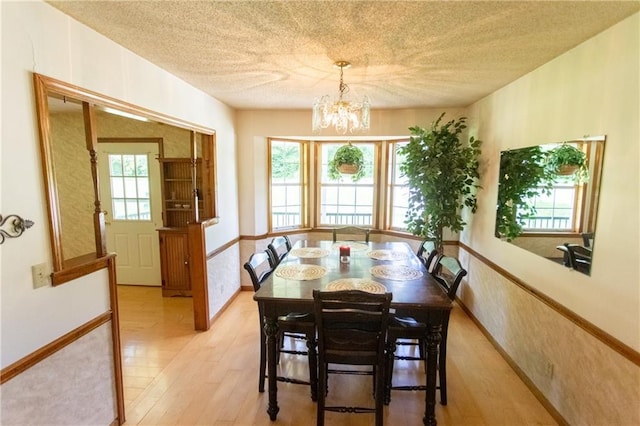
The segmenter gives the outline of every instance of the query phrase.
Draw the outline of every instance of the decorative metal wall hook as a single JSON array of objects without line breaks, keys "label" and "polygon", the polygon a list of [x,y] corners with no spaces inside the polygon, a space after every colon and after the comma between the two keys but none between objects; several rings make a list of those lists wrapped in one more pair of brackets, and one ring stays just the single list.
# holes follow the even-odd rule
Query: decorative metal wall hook
[{"label": "decorative metal wall hook", "polygon": [[[3,244],[6,238],[16,238],[22,235],[24,231],[34,225],[34,222],[30,220],[21,218],[20,216],[13,214],[3,217],[0,213],[0,244]],[[8,230],[3,229],[6,222],[8,227]]]}]

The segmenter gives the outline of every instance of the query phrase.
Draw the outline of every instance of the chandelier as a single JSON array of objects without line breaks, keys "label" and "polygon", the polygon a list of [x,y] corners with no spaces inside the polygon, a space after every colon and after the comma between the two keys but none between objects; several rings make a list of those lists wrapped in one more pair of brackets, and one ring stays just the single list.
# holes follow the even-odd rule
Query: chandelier
[{"label": "chandelier", "polygon": [[343,70],[352,66],[348,61],[336,61],[333,66],[340,68],[340,76],[339,95],[337,100],[331,99],[329,95],[325,95],[314,101],[313,107],[312,128],[314,133],[319,133],[321,130],[331,126],[335,127],[336,132],[343,135],[348,132],[353,133],[369,130],[370,126],[370,103],[368,97],[364,96],[361,101],[357,102],[348,100],[345,95],[349,92],[349,88],[343,81]]}]

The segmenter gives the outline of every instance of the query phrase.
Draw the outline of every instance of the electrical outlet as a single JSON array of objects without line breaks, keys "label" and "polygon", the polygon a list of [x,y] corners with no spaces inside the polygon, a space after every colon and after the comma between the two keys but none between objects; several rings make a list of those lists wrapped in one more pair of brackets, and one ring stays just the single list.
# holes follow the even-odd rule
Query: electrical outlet
[{"label": "electrical outlet", "polygon": [[50,279],[49,281],[49,276],[47,263],[43,263],[32,266],[32,275],[33,285],[34,289],[49,285]]}]

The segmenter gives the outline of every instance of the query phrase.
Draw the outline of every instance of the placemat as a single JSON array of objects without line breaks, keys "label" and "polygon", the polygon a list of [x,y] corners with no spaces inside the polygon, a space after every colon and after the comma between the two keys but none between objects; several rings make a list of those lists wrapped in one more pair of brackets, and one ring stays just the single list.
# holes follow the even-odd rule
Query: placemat
[{"label": "placemat", "polygon": [[378,265],[371,268],[371,274],[379,278],[400,281],[411,280],[419,278],[423,275],[422,271],[403,265]]},{"label": "placemat", "polygon": [[360,278],[346,278],[336,280],[329,283],[326,288],[327,291],[358,290],[378,294],[384,294],[388,289],[383,285],[377,282],[371,280]]},{"label": "placemat", "polygon": [[377,250],[373,250],[368,252],[366,255],[374,259],[381,260],[388,260],[395,261],[402,260],[406,259],[409,255],[406,251],[394,250],[382,249]]},{"label": "placemat", "polygon": [[369,248],[368,244],[351,241],[338,241],[334,243],[333,242],[332,248],[333,250],[337,250],[342,246],[349,246],[352,251],[359,251],[368,250]]},{"label": "placemat", "polygon": [[312,280],[320,278],[326,274],[327,272],[326,268],[317,265],[295,264],[290,264],[277,268],[275,274],[282,278],[294,280]]},{"label": "placemat", "polygon": [[309,247],[303,247],[301,248],[295,248],[291,250],[289,254],[301,258],[319,258],[327,256],[330,254],[330,251],[326,249]]}]

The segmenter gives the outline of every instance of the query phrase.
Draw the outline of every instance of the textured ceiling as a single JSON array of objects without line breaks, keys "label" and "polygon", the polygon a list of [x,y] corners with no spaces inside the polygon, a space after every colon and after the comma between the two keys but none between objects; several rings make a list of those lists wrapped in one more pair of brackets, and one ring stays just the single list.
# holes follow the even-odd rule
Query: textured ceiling
[{"label": "textured ceiling", "polygon": [[639,10],[640,2],[596,1],[514,2],[422,1],[418,2],[342,1],[48,1],[53,6],[144,58],[237,109],[310,108],[314,98],[327,94],[337,95],[340,71],[332,65],[337,60],[349,60],[353,65],[343,73],[352,96],[369,95],[372,108],[459,107],[468,105],[536,68]]}]

